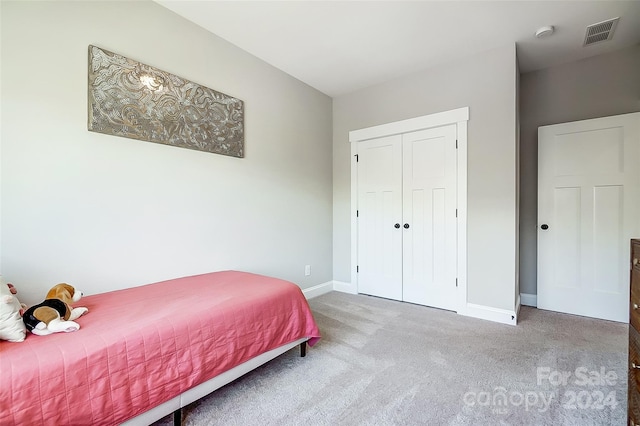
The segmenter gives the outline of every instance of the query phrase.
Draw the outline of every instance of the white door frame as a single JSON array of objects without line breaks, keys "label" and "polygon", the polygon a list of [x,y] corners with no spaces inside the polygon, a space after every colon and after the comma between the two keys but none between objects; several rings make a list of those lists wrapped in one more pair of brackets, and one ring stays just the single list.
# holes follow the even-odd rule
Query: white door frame
[{"label": "white door frame", "polygon": [[457,259],[458,313],[465,314],[467,305],[467,123],[469,119],[469,106],[457,109],[404,120],[356,130],[349,132],[349,140],[351,148],[351,282],[357,293],[358,275],[356,268],[358,256],[357,245],[358,240],[357,213],[358,208],[357,195],[357,142],[371,139],[416,131],[447,125],[456,124],[457,132],[457,211],[458,215],[457,228]]}]

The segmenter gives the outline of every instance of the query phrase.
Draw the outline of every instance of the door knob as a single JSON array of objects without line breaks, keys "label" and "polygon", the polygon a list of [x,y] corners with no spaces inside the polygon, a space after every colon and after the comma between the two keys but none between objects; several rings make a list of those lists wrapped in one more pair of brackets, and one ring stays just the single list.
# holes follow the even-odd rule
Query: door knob
[{"label": "door knob", "polygon": [[400,224],[398,223],[397,223],[393,226],[397,229],[401,228],[400,227]]},{"label": "door knob", "polygon": [[550,227],[546,224],[542,224],[541,227],[541,229],[546,230]]},{"label": "door knob", "polygon": [[409,229],[409,227],[410,227],[408,223],[405,223],[404,226],[405,229]]}]

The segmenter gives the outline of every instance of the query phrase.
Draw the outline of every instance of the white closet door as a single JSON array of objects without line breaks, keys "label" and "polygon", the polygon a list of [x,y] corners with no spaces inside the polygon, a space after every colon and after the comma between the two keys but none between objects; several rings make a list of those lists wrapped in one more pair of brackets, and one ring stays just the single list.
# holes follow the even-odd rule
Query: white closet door
[{"label": "white closet door", "polygon": [[359,270],[358,281],[358,292],[371,295],[399,300],[402,299],[402,216],[402,143],[401,136],[392,136],[361,142],[358,146],[358,266]]},{"label": "white closet door", "polygon": [[456,179],[456,125],[451,125],[410,133],[403,135],[403,247],[403,300],[410,302],[451,310],[456,310]]},{"label": "white closet door", "polygon": [[629,239],[639,237],[640,209],[640,113],[539,127],[538,216],[538,308],[551,310],[623,322],[629,322]]}]

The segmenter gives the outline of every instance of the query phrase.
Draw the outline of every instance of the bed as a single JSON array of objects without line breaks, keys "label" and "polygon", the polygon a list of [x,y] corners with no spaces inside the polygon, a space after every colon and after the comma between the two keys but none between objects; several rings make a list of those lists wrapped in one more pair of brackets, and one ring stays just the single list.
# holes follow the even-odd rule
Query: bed
[{"label": "bed", "polygon": [[238,271],[225,271],[183,278],[85,297],[76,305],[89,307],[89,312],[78,319],[81,329],[72,333],[59,333],[47,336],[30,335],[22,343],[0,342],[0,424],[86,425],[148,424],[173,412],[179,420],[179,409],[297,345],[314,345],[321,335],[299,286],[283,280]]}]

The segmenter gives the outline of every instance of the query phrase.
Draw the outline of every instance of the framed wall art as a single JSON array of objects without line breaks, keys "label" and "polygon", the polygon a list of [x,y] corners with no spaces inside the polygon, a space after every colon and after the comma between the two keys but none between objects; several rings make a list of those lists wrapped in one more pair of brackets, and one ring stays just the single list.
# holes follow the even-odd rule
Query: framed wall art
[{"label": "framed wall art", "polygon": [[237,157],[244,157],[244,105],[243,101],[169,73],[97,47],[89,45],[88,98],[88,129],[95,132]]}]

